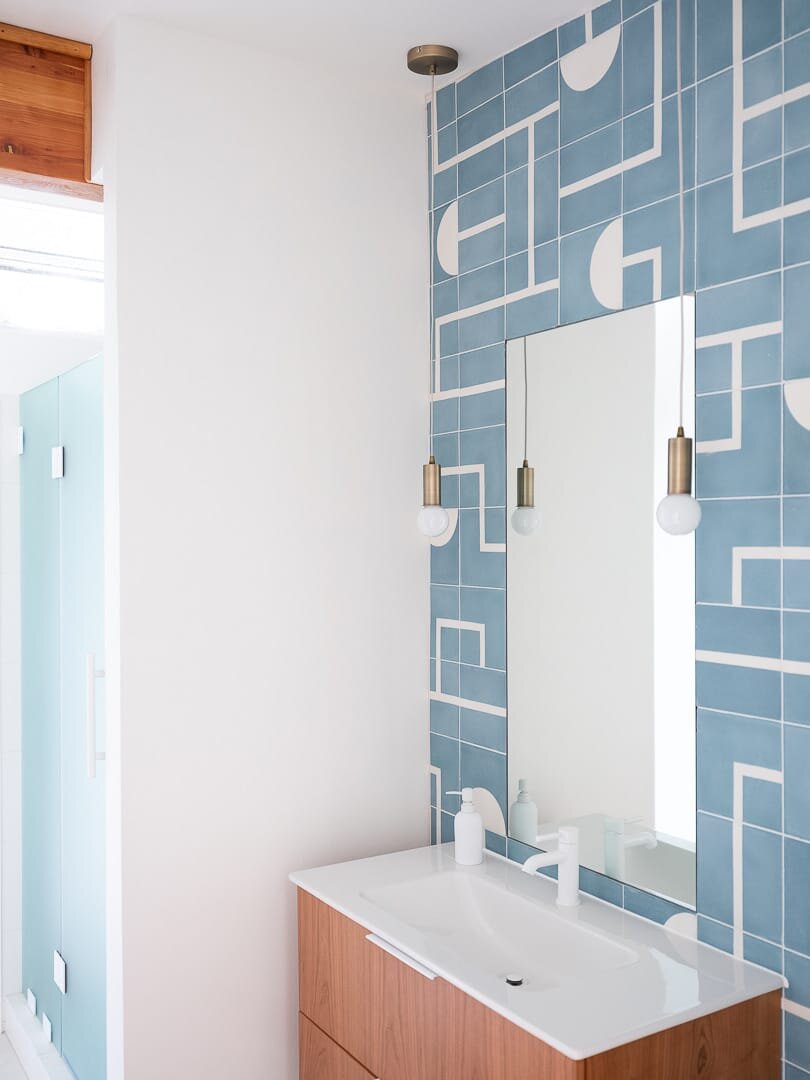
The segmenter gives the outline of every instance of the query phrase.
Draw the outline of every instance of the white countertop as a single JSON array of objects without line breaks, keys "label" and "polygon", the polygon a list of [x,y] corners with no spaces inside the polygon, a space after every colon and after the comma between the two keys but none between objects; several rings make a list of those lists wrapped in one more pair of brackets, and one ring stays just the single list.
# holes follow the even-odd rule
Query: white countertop
[{"label": "white countertop", "polygon": [[[540,875],[528,876],[517,865],[488,852],[481,867],[457,867],[452,843],[293,873],[289,877],[296,885],[380,937],[439,976],[572,1059],[580,1060],[783,987],[782,977],[583,894],[581,906],[567,910],[556,907],[556,883]],[[516,989],[505,984],[504,971],[525,975],[525,985]]]}]

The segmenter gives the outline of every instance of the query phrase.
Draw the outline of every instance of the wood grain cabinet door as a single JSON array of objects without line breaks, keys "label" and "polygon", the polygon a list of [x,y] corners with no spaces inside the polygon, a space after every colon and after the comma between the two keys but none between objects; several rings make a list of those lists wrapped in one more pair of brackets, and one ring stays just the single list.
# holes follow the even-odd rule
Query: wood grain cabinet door
[{"label": "wood grain cabinet door", "polygon": [[375,1080],[371,1074],[303,1015],[299,1013],[299,1057],[300,1063],[299,1074],[300,1080]]}]

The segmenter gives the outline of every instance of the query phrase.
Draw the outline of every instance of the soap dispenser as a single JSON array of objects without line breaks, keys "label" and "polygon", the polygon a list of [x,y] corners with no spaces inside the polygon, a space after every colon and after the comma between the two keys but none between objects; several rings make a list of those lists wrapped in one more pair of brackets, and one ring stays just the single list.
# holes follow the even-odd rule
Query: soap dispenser
[{"label": "soap dispenser", "polygon": [[455,860],[459,865],[472,866],[482,864],[484,847],[484,831],[482,817],[475,809],[473,802],[473,788],[465,787],[461,791],[447,792],[448,795],[461,795],[462,805],[454,820],[454,834],[455,838],[454,851]]},{"label": "soap dispenser", "polygon": [[536,847],[538,831],[538,809],[528,790],[528,781],[524,779],[518,779],[519,791],[517,800],[511,805],[509,835],[513,838]]}]

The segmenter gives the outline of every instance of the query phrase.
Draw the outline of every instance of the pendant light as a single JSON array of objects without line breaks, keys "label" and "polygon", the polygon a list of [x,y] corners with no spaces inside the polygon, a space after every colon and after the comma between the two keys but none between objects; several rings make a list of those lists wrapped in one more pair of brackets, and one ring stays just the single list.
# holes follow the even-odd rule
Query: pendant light
[{"label": "pendant light", "polygon": [[524,335],[523,342],[524,391],[524,455],[523,464],[517,470],[517,504],[511,518],[512,528],[521,535],[532,535],[540,525],[540,514],[534,503],[534,468],[529,465],[527,445],[528,439],[528,387],[527,342]]},{"label": "pendant light", "polygon": [[676,39],[679,193],[680,250],[679,255],[679,283],[680,305],[679,315],[680,337],[679,414],[679,422],[675,437],[668,440],[668,477],[667,496],[659,503],[656,515],[658,523],[663,530],[673,535],[686,535],[695,531],[701,521],[702,513],[700,505],[692,495],[692,479],[693,441],[685,436],[683,423],[684,401],[685,346],[684,323],[684,271],[685,253],[683,115],[681,79],[681,0],[676,0]]},{"label": "pendant light", "polygon": [[[433,345],[434,319],[433,286],[434,244],[432,167],[429,165],[429,271],[428,275],[429,295],[429,321],[428,344],[429,380],[429,460],[423,467],[423,492],[422,505],[417,516],[417,524],[420,531],[428,537],[437,537],[446,532],[449,526],[449,515],[441,504],[441,466],[436,462],[433,450]],[[435,82],[436,75],[454,71],[458,64],[458,53],[450,47],[437,45],[424,45],[411,48],[407,55],[407,67],[417,74],[429,74],[431,78],[431,133],[433,140],[438,137]]]}]

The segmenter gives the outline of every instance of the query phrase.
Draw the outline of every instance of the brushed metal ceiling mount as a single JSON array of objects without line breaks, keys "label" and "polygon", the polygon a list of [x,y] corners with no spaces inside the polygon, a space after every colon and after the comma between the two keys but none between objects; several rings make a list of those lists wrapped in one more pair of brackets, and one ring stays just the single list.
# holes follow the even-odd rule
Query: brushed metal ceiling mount
[{"label": "brushed metal ceiling mount", "polygon": [[422,75],[444,75],[457,70],[459,58],[458,53],[453,47],[433,44],[414,46],[407,53],[407,66],[412,72]]}]

